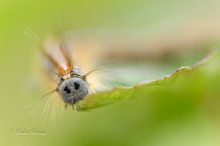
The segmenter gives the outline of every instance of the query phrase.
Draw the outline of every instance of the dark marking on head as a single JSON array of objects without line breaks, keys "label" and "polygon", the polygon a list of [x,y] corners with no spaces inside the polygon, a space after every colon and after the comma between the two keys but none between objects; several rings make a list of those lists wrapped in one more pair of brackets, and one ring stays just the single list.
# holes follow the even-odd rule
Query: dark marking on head
[{"label": "dark marking on head", "polygon": [[64,89],[65,92],[67,93],[71,93],[71,91],[68,87],[67,85]]},{"label": "dark marking on head", "polygon": [[77,90],[80,88],[80,84],[75,82],[74,84],[74,88]]}]

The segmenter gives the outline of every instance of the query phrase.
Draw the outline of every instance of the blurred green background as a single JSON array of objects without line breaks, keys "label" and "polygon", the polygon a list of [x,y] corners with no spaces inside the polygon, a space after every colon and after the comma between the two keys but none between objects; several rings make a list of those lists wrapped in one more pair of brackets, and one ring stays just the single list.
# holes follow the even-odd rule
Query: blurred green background
[{"label": "blurred green background", "polygon": [[[79,1],[73,0],[52,1],[46,0],[31,1],[25,0],[16,1],[8,0],[0,0],[0,64],[1,68],[0,77],[1,116],[0,129],[0,145],[16,146],[33,145],[47,145],[106,146],[114,145],[151,146],[203,146],[220,145],[219,136],[220,137],[218,104],[219,102],[219,73],[218,64],[213,67],[217,73],[204,73],[206,69],[196,72],[186,80],[182,79],[167,87],[158,87],[148,93],[132,100],[121,102],[87,112],[78,113],[74,113],[70,110],[66,110],[56,124],[56,127],[47,132],[38,118],[35,123],[26,106],[31,104],[44,93],[39,78],[35,78],[34,73],[35,65],[34,61],[37,45],[29,38],[25,32],[30,29],[34,32],[41,38],[48,35],[68,29],[75,30],[91,28],[110,28],[116,30],[130,30],[139,32],[147,38],[145,43],[149,44],[149,56],[153,54],[152,61],[148,60],[151,68],[147,70],[143,70],[141,74],[146,76],[145,80],[154,79],[171,72],[183,65],[191,65],[202,56],[206,50],[217,46],[220,39],[220,1],[216,0],[169,0],[165,1],[161,0],[155,1],[151,0],[113,0],[109,1],[93,0],[94,1],[84,0]],[[16,131],[25,133],[34,130],[43,131],[43,135],[35,134],[16,134]],[[124,79],[135,78],[131,73]],[[60,29],[60,21],[64,28]],[[165,52],[162,56],[159,52]]]}]

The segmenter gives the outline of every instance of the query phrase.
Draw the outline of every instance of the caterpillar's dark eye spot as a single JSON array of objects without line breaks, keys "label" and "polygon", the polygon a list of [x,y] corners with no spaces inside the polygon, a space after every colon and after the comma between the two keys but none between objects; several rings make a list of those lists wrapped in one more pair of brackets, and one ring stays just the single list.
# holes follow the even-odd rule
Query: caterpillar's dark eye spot
[{"label": "caterpillar's dark eye spot", "polygon": [[75,82],[74,85],[74,89],[78,90],[80,88],[80,84],[79,84]]},{"label": "caterpillar's dark eye spot", "polygon": [[71,90],[66,86],[64,89],[65,92],[67,93],[71,93]]}]

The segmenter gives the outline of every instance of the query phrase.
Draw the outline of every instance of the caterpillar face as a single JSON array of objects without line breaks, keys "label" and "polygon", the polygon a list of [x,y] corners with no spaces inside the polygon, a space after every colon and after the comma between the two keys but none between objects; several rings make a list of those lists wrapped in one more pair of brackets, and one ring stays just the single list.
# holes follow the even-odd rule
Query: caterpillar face
[{"label": "caterpillar face", "polygon": [[84,99],[84,98],[88,93],[88,86],[86,82],[82,79],[77,77],[72,77],[72,78],[64,80],[58,88],[59,93],[62,97],[65,103],[74,104],[83,99]]}]

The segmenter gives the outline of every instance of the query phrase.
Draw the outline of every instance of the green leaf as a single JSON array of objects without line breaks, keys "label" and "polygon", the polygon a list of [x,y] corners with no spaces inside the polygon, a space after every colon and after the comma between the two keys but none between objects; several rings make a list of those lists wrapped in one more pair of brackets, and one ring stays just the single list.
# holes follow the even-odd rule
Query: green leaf
[{"label": "green leaf", "polygon": [[157,87],[166,87],[173,84],[177,79],[181,77],[183,78],[187,78],[186,74],[193,74],[195,69],[196,70],[199,68],[204,64],[206,64],[207,60],[211,60],[210,59],[206,58],[196,64],[192,67],[187,66],[181,67],[171,74],[163,77],[159,79],[151,81],[144,81],[141,83],[133,87],[117,87],[110,91],[106,92],[101,92],[87,97],[86,99],[79,103],[80,108],[81,106],[82,111],[88,111],[88,110],[97,108],[101,107],[117,102],[124,100],[132,99],[138,97],[144,96],[147,97],[151,95],[150,93],[151,91],[156,92],[157,92],[156,86]]}]

